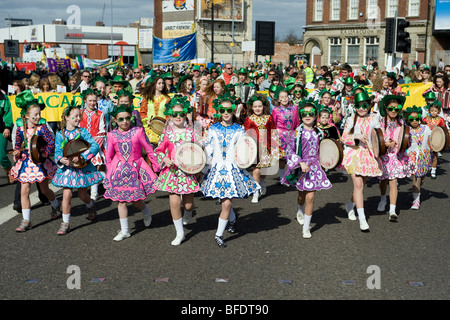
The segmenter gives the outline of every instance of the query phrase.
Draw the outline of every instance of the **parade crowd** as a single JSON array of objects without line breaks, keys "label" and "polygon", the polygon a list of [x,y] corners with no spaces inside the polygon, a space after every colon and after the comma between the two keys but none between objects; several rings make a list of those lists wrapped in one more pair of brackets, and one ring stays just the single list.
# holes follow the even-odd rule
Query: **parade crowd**
[{"label": "parade crowd", "polygon": [[[185,239],[183,226],[189,223],[195,210],[194,195],[199,193],[221,204],[214,241],[221,247],[226,247],[224,232],[236,233],[238,219],[233,209],[233,198],[247,198],[257,204],[262,196],[269,197],[264,179],[275,174],[280,185],[294,187],[298,190],[297,203],[292,206],[304,238],[311,238],[310,226],[316,191],[333,187],[327,176],[334,171],[347,173],[351,177],[353,191],[345,201],[349,220],[359,220],[360,231],[369,230],[364,207],[364,189],[368,179],[379,179],[380,199],[377,210],[387,213],[389,221],[397,221],[398,179],[412,178],[412,209],[420,210],[420,192],[426,176],[436,179],[439,156],[446,150],[435,150],[432,145],[433,128],[441,127],[447,140],[450,117],[450,66],[445,66],[433,74],[428,66],[416,64],[409,68],[381,70],[375,60],[355,71],[345,62],[317,68],[304,64],[300,67],[250,65],[236,69],[228,63],[207,68],[201,65],[127,68],[119,67],[111,75],[104,67],[51,73],[41,70],[30,75],[16,73],[5,81],[14,86],[15,106],[20,109],[20,117],[13,120],[10,97],[3,89],[0,93],[1,132],[0,139],[1,164],[11,183],[15,183],[14,209],[21,213],[21,222],[15,231],[24,232],[32,228],[30,193],[31,184],[37,183],[40,201],[51,206],[51,219],[62,219],[57,235],[66,235],[70,230],[71,204],[74,190],[85,204],[88,219],[96,220],[96,202],[101,197],[116,202],[121,229],[113,240],[118,241],[131,237],[128,221],[128,205],[132,205],[142,212],[145,226],[150,227],[152,219],[152,202],[146,203],[147,196],[160,192],[168,193],[170,210],[176,235],[171,245],[180,245]],[[62,87],[68,92],[81,95],[83,103],[73,102],[65,108],[60,121],[48,121],[40,116],[45,107],[34,95],[43,92],[55,92]],[[404,107],[408,97],[402,92],[401,83],[431,84],[423,93],[426,105]],[[191,161],[194,156],[204,157],[195,171],[182,155],[189,151]],[[48,183],[63,189],[62,198],[57,198]],[[253,157],[253,164],[245,166],[239,163],[244,156]],[[253,145],[257,151],[249,155],[241,151]],[[323,160],[328,157],[335,162],[331,167],[325,166]],[[132,105],[136,95],[140,95],[139,108]],[[8,142],[12,143],[12,163],[8,155]],[[330,150],[322,149],[324,141],[330,142]]]}]

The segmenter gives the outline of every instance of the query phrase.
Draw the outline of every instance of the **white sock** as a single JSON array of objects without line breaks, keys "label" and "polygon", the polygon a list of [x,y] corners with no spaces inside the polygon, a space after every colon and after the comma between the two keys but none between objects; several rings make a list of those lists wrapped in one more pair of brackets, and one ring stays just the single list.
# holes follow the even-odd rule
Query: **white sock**
[{"label": "white sock", "polygon": [[122,218],[124,219],[119,219],[120,221],[121,229],[122,233],[129,233],[129,231],[128,218]]},{"label": "white sock", "polygon": [[31,209],[22,209],[22,213],[23,219],[30,221],[31,211]]},{"label": "white sock", "polygon": [[312,217],[312,215],[305,215],[304,218],[304,222],[302,230],[304,232],[308,230],[309,230],[310,224]]},{"label": "white sock", "polygon": [[350,201],[346,204],[346,211],[348,212],[352,210],[354,208],[355,204],[354,202]]},{"label": "white sock", "polygon": [[431,170],[432,173],[436,173],[436,167],[432,167]]},{"label": "white sock", "polygon": [[219,217],[218,222],[218,227],[216,232],[216,236],[223,236],[223,234],[228,222],[228,220],[224,220]]},{"label": "white sock", "polygon": [[364,220],[365,218],[364,208],[357,208],[357,211],[359,220]]},{"label": "white sock", "polygon": [[91,196],[99,194],[98,193],[98,184],[95,184],[91,186]]},{"label": "white sock", "polygon": [[144,209],[142,211],[144,215],[146,215],[150,214],[150,209],[148,205],[146,204]]},{"label": "white sock", "polygon": [[379,201],[386,203],[387,199],[386,195],[381,195],[381,200]]},{"label": "white sock", "polygon": [[95,202],[91,199],[89,203],[90,204],[86,204],[86,207],[90,209],[94,206]]},{"label": "white sock", "polygon": [[62,214],[62,216],[63,222],[68,223],[70,222],[70,216],[71,214],[69,213],[67,214]]},{"label": "white sock", "polygon": [[184,232],[182,218],[181,218],[177,220],[173,220],[173,221],[175,228],[177,236],[183,236],[184,234]]},{"label": "white sock", "polygon": [[59,202],[57,198],[56,199],[56,196],[54,200],[50,202],[52,207],[55,209],[59,206]]},{"label": "white sock", "polygon": [[391,212],[395,213],[396,207],[396,205],[394,205],[390,204],[390,208],[389,212]]},{"label": "white sock", "polygon": [[229,221],[235,221],[236,219],[236,215],[233,209],[233,207],[231,207],[229,217]]}]

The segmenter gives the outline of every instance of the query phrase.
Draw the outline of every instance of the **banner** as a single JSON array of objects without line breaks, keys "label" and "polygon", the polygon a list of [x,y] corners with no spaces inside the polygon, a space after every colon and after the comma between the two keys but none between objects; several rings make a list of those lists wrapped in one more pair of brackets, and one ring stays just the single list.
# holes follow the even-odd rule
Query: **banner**
[{"label": "banner", "polygon": [[111,62],[107,64],[102,66],[102,68],[106,68],[110,75],[113,76],[113,74],[115,70],[115,69],[119,67],[119,61],[114,61],[116,62]]},{"label": "banner", "polygon": [[[45,109],[41,111],[41,117],[46,119],[49,122],[57,122],[61,121],[62,114],[64,110],[72,101],[76,101],[77,105],[82,105],[83,101],[80,94],[48,92],[46,93],[39,93],[34,95],[38,102],[46,105]],[[15,101],[16,95],[11,95],[7,97],[10,99],[14,123],[20,116],[20,112],[22,110],[16,107]],[[139,109],[141,97],[140,95],[134,95],[133,105],[135,109]]]},{"label": "banner", "polygon": [[83,62],[84,66],[84,68],[91,68],[98,67],[102,66],[111,62],[111,58],[101,60],[97,59],[94,59],[84,58]]},{"label": "banner", "polygon": [[189,35],[172,39],[161,39],[153,36],[153,65],[159,65],[181,63],[189,62],[192,60],[197,58],[197,52],[196,33],[194,33]]},{"label": "banner", "polygon": [[36,69],[36,63],[34,62],[22,63],[16,62],[15,65],[17,70],[22,70],[23,67],[25,70],[26,71],[35,71]]},{"label": "banner", "polygon": [[49,72],[54,73],[58,72],[59,69],[71,69],[71,60],[69,59],[59,59],[47,58],[48,68],[49,68]]}]

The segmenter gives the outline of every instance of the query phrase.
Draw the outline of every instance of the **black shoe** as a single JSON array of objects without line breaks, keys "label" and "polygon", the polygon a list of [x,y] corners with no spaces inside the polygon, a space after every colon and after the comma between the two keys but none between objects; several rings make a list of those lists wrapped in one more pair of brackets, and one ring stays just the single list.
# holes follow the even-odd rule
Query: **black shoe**
[{"label": "black shoe", "polygon": [[237,231],[235,230],[236,226],[237,218],[233,221],[229,221],[226,228],[228,232],[233,233],[234,233]]},{"label": "black shoe", "polygon": [[215,240],[219,247],[223,248],[226,247],[226,243],[224,241],[222,236],[215,236]]}]

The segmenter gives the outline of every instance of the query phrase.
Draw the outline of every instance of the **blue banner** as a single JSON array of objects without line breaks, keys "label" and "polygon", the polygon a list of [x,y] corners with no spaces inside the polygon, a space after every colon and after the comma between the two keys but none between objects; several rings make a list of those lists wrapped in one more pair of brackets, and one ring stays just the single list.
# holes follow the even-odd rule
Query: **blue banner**
[{"label": "blue banner", "polygon": [[184,63],[197,58],[197,54],[196,33],[194,33],[189,35],[181,37],[170,39],[161,39],[153,36],[153,64],[159,65],[164,64]]}]

